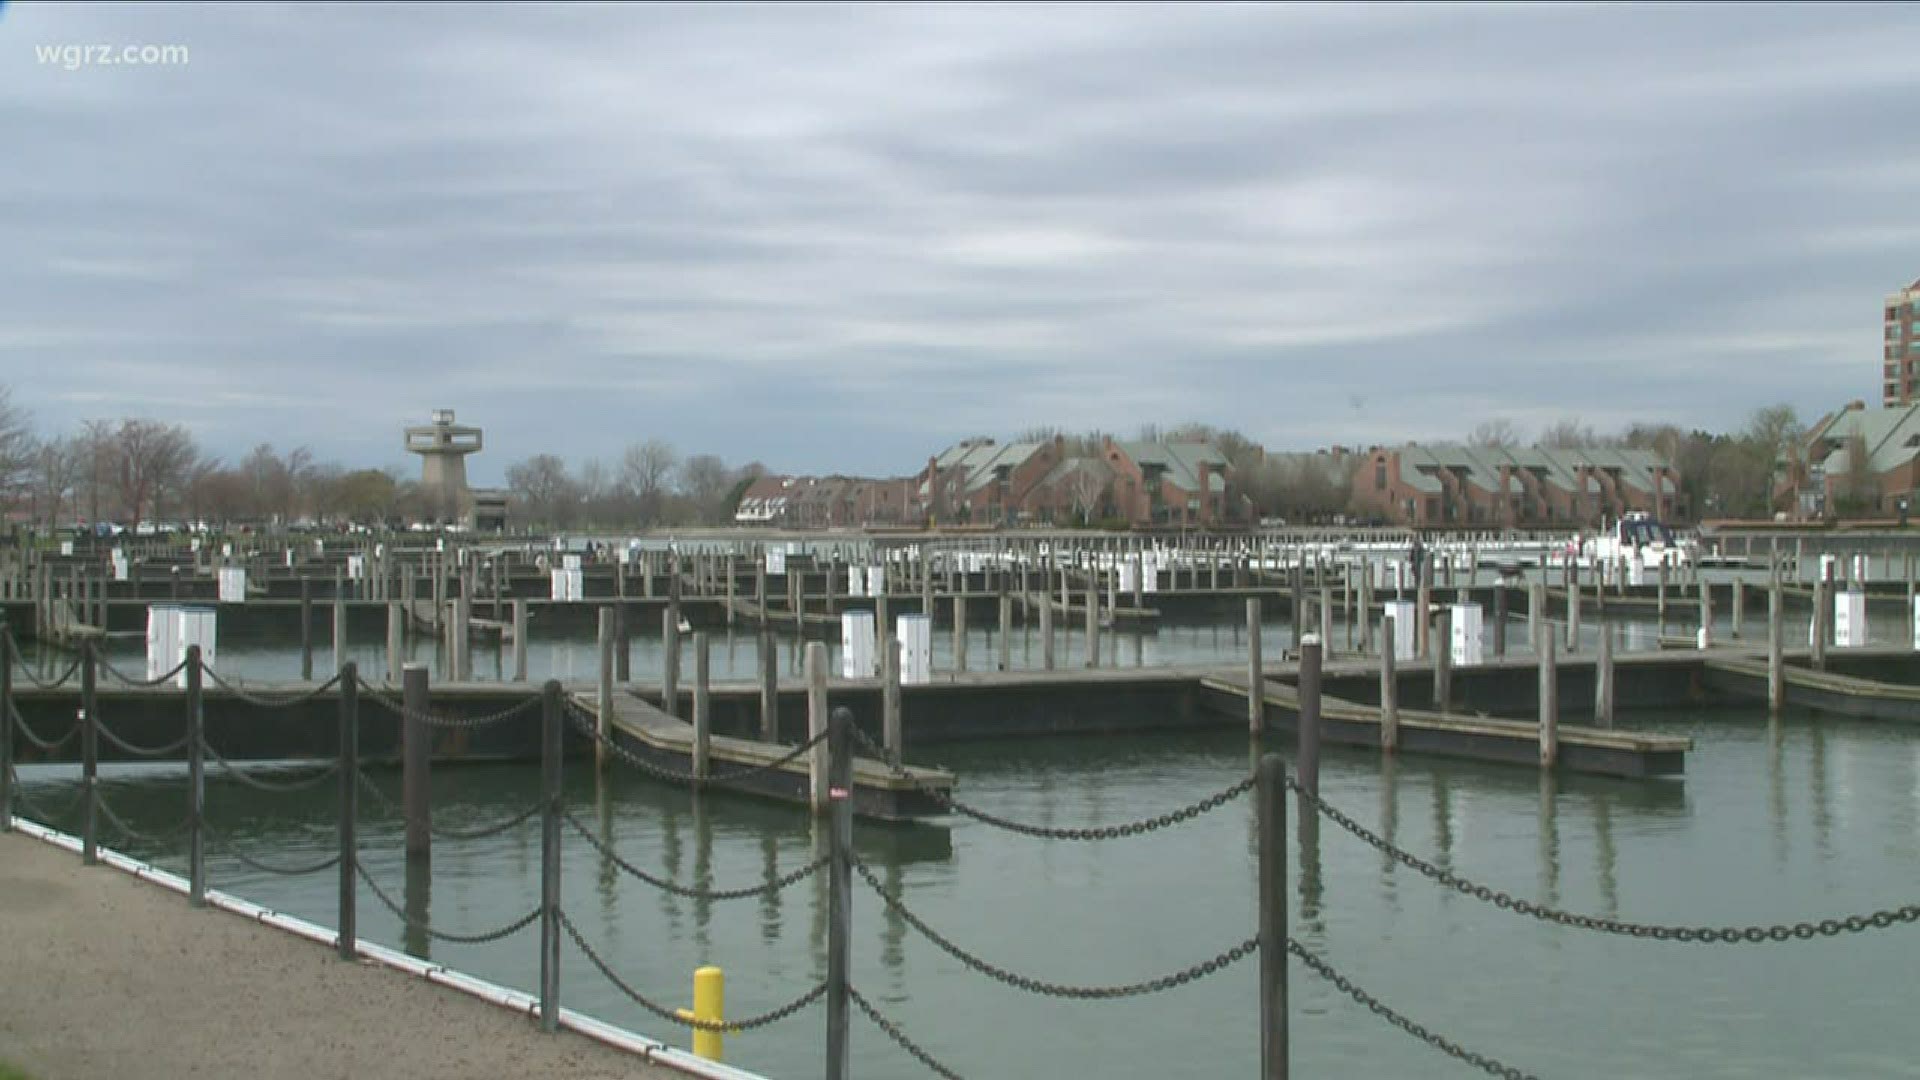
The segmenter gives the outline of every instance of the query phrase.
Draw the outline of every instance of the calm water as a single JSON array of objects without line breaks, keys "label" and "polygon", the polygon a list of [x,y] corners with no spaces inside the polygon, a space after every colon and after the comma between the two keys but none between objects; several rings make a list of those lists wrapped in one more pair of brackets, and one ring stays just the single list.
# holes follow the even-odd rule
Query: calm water
[{"label": "calm water", "polygon": [[[1324,796],[1414,852],[1519,895],[1579,911],[1650,921],[1718,924],[1819,918],[1911,903],[1920,884],[1920,737],[1899,726],[1733,710],[1626,716],[1628,723],[1696,739],[1686,779],[1655,782],[1540,777],[1535,771],[1328,748]],[[1920,932],[1909,928],[1806,943],[1743,947],[1660,944],[1541,925],[1437,887],[1328,825],[1292,838],[1291,933],[1387,1002],[1457,1041],[1547,1077],[1908,1077],[1920,1072],[1909,997]],[[1036,841],[960,820],[949,829],[856,826],[858,849],[930,924],[987,959],[1046,980],[1089,983],[1131,981],[1186,966],[1254,932],[1254,807],[1244,799],[1202,819],[1136,839],[1090,844]],[[937,1056],[967,1076],[1250,1076],[1257,1060],[1254,961],[1143,1001],[1079,1003],[1034,998],[967,972],[887,912],[855,877],[854,982]],[[709,961],[727,968],[729,1011],[743,1016],[785,1001],[824,976],[825,920],[819,881],[803,882],[773,899],[709,904],[679,900],[619,874],[569,830],[562,901],[590,939],[641,989],[671,1004],[685,1001],[693,968]],[[1047,739],[938,749],[971,803],[1026,821],[1072,826],[1125,820],[1191,801],[1244,775],[1251,753],[1243,735]],[[618,774],[601,786],[573,765],[569,804],[640,866],[694,885],[743,886],[805,863],[821,843],[804,815],[782,806],[687,793]],[[1359,1009],[1296,964],[1291,967],[1296,1076],[1476,1076]],[[435,842],[432,920],[452,931],[492,928],[530,909],[538,895],[538,824],[481,842]],[[209,817],[259,853],[291,861],[332,845],[332,793],[264,796],[218,780],[209,782]],[[534,798],[533,768],[444,768],[435,775],[438,820],[469,827],[506,816]],[[816,1008],[770,1029],[728,1039],[728,1060],[781,1078],[820,1074],[825,1012]],[[333,874],[291,879],[258,875],[215,853],[208,860],[215,885],[330,926],[335,921]],[[118,812],[149,828],[179,820],[185,796],[179,772],[108,769],[105,794]],[[684,1045],[684,1038],[632,1007],[566,943],[563,994],[569,1005]],[[523,989],[535,988],[535,931],[490,946],[433,945],[433,959]],[[364,799],[363,860],[396,898],[403,883],[398,822]],[[862,1018],[854,1018],[855,1073],[865,1077],[927,1075]],[[401,947],[402,926],[362,888],[359,923],[367,937]],[[65,771],[28,767],[29,794],[51,806],[70,789]],[[179,871],[180,849],[122,845]]]}]

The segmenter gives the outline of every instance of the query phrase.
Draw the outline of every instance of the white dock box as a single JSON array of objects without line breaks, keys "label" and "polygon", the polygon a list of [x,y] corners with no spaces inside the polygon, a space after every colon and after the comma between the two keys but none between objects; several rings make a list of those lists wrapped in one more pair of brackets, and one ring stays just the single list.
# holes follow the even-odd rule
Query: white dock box
[{"label": "white dock box", "polygon": [[1451,640],[1452,662],[1455,667],[1477,666],[1484,663],[1483,628],[1483,613],[1481,605],[1472,603],[1451,605]]},{"label": "white dock box", "polygon": [[[199,645],[204,667],[214,666],[217,641],[217,616],[214,608],[170,604],[153,604],[149,609],[147,632],[147,679],[158,678],[182,662],[189,646]],[[182,671],[174,677],[174,685],[184,690],[187,682],[186,673]]]},{"label": "white dock box", "polygon": [[872,597],[882,597],[887,595],[887,567],[883,565],[877,565],[869,568],[867,572],[867,589],[865,595]]},{"label": "white dock box", "polygon": [[851,597],[867,597],[865,568],[849,564],[847,568],[847,594]]},{"label": "white dock box", "polygon": [[925,684],[931,682],[931,618],[923,614],[903,614],[896,618],[896,637],[901,646],[901,684]]},{"label": "white dock box", "polygon": [[1410,660],[1414,658],[1416,641],[1415,628],[1416,619],[1415,610],[1416,606],[1414,601],[1386,601],[1383,606],[1385,615],[1394,618],[1394,655],[1397,660]]},{"label": "white dock box", "polygon": [[869,611],[846,611],[841,614],[842,644],[842,677],[849,679],[866,679],[877,675],[876,658],[875,615]]},{"label": "white dock box", "polygon": [[765,560],[766,572],[769,576],[786,574],[786,551],[776,548],[769,548],[765,554]]},{"label": "white dock box", "polygon": [[221,602],[244,603],[246,599],[247,570],[242,566],[221,566],[218,571],[218,597]]},{"label": "white dock box", "polygon": [[561,601],[578,601],[584,599],[584,572],[577,568],[557,568],[550,571],[550,599]]},{"label": "white dock box", "polygon": [[1864,591],[1857,589],[1835,592],[1833,616],[1834,636],[1833,644],[1838,648],[1863,647],[1868,644],[1868,629],[1866,615],[1866,599]]}]

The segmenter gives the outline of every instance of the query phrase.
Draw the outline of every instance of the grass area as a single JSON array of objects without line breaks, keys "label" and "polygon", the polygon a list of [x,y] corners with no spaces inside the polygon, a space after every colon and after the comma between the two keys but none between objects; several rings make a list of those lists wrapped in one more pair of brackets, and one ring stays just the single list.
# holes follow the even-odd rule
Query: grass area
[{"label": "grass area", "polygon": [[34,1080],[29,1074],[5,1061],[0,1060],[0,1080]]}]

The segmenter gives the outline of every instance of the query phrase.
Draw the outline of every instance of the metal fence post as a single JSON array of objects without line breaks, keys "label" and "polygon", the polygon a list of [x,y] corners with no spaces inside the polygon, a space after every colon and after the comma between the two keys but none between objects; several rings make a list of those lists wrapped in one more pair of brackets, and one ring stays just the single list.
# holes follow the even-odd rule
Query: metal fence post
[{"label": "metal fence post", "polygon": [[827,1017],[827,1080],[848,1079],[849,993],[849,971],[851,923],[852,777],[852,714],[846,707],[834,708],[829,719],[828,738],[830,759],[828,796],[830,804],[829,917]]},{"label": "metal fence post", "polygon": [[353,960],[357,954],[356,869],[357,858],[358,692],[357,663],[349,662],[340,669],[338,769],[339,773],[339,881],[338,950],[341,960]]},{"label": "metal fence post", "polygon": [[1259,866],[1260,1043],[1262,1080],[1287,1080],[1289,1063],[1286,931],[1287,927],[1286,800],[1284,763],[1277,754],[1265,754],[1259,758],[1257,777]]},{"label": "metal fence post", "polygon": [[561,844],[560,826],[563,734],[561,684],[550,678],[543,687],[542,770],[544,807],[542,821],[542,904],[540,954],[540,1017],[542,1029],[550,1033],[558,1031],[559,1009],[560,868]]},{"label": "metal fence post", "polygon": [[83,822],[83,864],[94,865],[98,857],[98,798],[97,794],[98,744],[96,710],[96,656],[92,640],[82,642],[82,697],[79,716],[82,737],[84,813]]},{"label": "metal fence post", "polygon": [[14,738],[12,716],[14,708],[12,685],[12,638],[4,616],[4,611],[0,611],[0,833],[12,832],[13,782],[12,750]]},{"label": "metal fence post", "polygon": [[186,654],[186,699],[188,739],[189,795],[188,820],[189,852],[189,902],[194,907],[205,907],[206,882],[204,816],[205,789],[204,780],[204,757],[205,749],[204,722],[203,659],[199,645],[189,645]]}]

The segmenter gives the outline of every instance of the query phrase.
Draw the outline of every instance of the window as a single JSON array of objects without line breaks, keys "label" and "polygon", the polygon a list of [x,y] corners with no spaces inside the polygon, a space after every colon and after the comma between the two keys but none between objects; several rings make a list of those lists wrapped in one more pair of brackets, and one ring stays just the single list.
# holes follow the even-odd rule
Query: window
[{"label": "window", "polygon": [[1376,490],[1385,490],[1387,486],[1387,471],[1385,461],[1376,463],[1375,471],[1375,485]]}]

